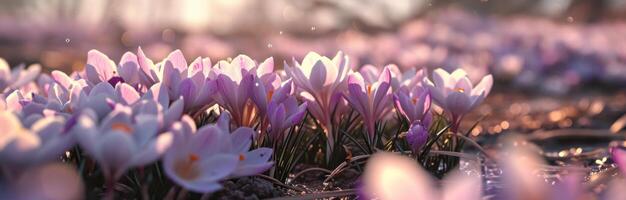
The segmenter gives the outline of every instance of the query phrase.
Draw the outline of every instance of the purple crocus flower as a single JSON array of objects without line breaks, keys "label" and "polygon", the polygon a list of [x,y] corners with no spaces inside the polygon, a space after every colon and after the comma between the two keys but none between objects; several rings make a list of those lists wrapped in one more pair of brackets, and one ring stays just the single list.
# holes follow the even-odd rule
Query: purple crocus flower
[{"label": "purple crocus flower", "polygon": [[171,132],[176,136],[172,147],[165,154],[163,158],[164,169],[167,175],[175,182],[185,188],[193,191],[205,193],[216,191],[221,188],[219,181],[228,178],[255,175],[269,169],[274,163],[268,161],[272,154],[272,149],[266,148],[260,148],[249,151],[254,133],[253,129],[246,127],[241,127],[235,130],[231,133],[229,129],[230,125],[230,115],[227,113],[222,113],[216,124],[207,125],[197,130],[194,121],[189,117],[184,115],[180,122],[176,122],[172,127]]},{"label": "purple crocus flower", "polygon": [[412,123],[408,130],[406,135],[406,139],[410,146],[413,152],[414,153],[418,153],[421,148],[426,144],[429,134],[426,126],[422,125],[420,121],[414,121],[416,122]]},{"label": "purple crocus flower", "polygon": [[239,159],[238,165],[235,171],[229,177],[238,177],[255,175],[268,170],[274,163],[269,161],[272,155],[273,150],[270,148],[261,147],[250,151],[250,146],[251,148],[253,138],[257,135],[253,129],[248,127],[240,127],[231,132],[229,128],[230,120],[230,115],[227,113],[222,113],[216,124],[214,125],[220,128],[222,134],[226,134],[228,139],[222,141],[221,145],[222,152],[229,153],[233,155],[237,155]]},{"label": "purple crocus flower", "polygon": [[239,163],[239,156],[228,153],[220,152],[220,147],[224,141],[229,142],[227,133],[222,133],[221,129],[215,126],[205,126],[197,131],[193,119],[187,116],[183,116],[182,120],[173,124],[171,130],[175,137],[171,147],[164,155],[162,160],[165,173],[172,181],[186,189],[196,192],[205,193],[213,192],[218,190],[222,187],[219,181],[227,178],[237,167]]},{"label": "purple crocus flower", "polygon": [[292,96],[293,92],[292,82],[291,79],[285,82],[275,93],[269,93],[267,99],[268,97],[269,104],[267,110],[267,117],[269,120],[269,133],[272,138],[276,139],[282,138],[282,135],[285,130],[295,125],[301,121],[306,113],[307,101],[299,105],[298,102],[294,96]]},{"label": "purple crocus flower", "polygon": [[155,65],[151,60],[146,57],[140,47],[137,56],[131,53],[126,53],[133,59],[128,59],[127,65],[132,66],[139,66],[141,72],[137,74],[137,79],[148,90],[158,83],[167,90],[167,94],[171,100],[177,99],[183,97],[185,104],[185,111],[191,112],[197,110],[203,110],[200,108],[211,106],[213,102],[212,101],[211,95],[216,92],[216,84],[214,80],[209,78],[211,67],[211,62],[209,58],[204,58],[198,57],[188,66],[184,56],[180,50],[176,50],[172,52],[162,61]]},{"label": "purple crocus flower", "polygon": [[[278,91],[281,86],[281,78],[278,74],[273,72],[273,58],[270,57],[263,62],[259,64],[256,70],[256,76],[254,76],[255,82],[253,86],[251,98],[256,105],[259,110],[259,114],[263,115],[267,114],[268,105],[273,101],[277,102],[281,102],[285,99],[281,97],[277,98],[272,98]],[[291,85],[288,91],[285,92],[291,92]]]},{"label": "purple crocus flower", "polygon": [[352,73],[348,79],[348,92],[345,97],[355,110],[362,116],[365,126],[370,138],[373,139],[375,132],[375,122],[382,118],[383,114],[390,109],[391,101],[392,97],[391,96],[390,84],[391,74],[389,67],[385,67],[376,82],[365,82],[360,73]]},{"label": "purple crocus flower", "polygon": [[[309,52],[300,64],[294,60],[295,67],[291,67],[285,64],[285,71],[293,80],[300,91],[299,95],[302,100],[308,103],[307,107],[310,112],[322,125],[328,141],[327,152],[330,152],[334,144],[333,119],[332,112],[337,109],[343,100],[342,95],[342,91],[346,86],[345,80],[349,72],[350,68],[348,64],[348,57],[339,51],[333,59],[322,56],[314,52]],[[342,114],[339,112],[334,112],[337,115]]]},{"label": "purple crocus flower", "polygon": [[104,175],[109,182],[114,182],[120,178],[129,168],[141,166],[151,163],[158,159],[169,147],[173,139],[172,133],[159,133],[158,128],[158,120],[156,116],[148,115],[135,115],[130,107],[117,104],[111,113],[105,116],[99,123],[95,114],[89,109],[83,110],[77,121],[77,126],[82,130],[81,134],[76,134],[80,145],[92,158],[98,162],[103,171]]},{"label": "purple crocus flower", "polygon": [[255,61],[245,55],[239,55],[230,62],[225,61],[223,60],[218,62],[214,68],[217,74],[216,83],[217,81],[218,94],[215,98],[217,103],[231,114],[236,124],[240,126],[252,126],[253,120],[258,116],[252,101],[251,99],[252,89],[255,83],[256,69]]},{"label": "purple crocus flower", "polygon": [[462,69],[458,69],[450,74],[444,70],[439,68],[433,72],[433,82],[426,79],[426,84],[430,91],[435,102],[445,110],[451,117],[453,124],[458,125],[463,115],[465,114],[478,105],[489,93],[493,83],[493,79],[491,75],[484,76],[478,84],[474,87],[472,83],[467,76],[467,73]]},{"label": "purple crocus flower", "polygon": [[205,111],[201,108],[209,107],[213,105],[213,98],[210,97],[217,91],[217,85],[215,80],[209,78],[209,74],[211,69],[211,61],[207,58],[203,58],[197,57],[191,64],[187,70],[187,75],[183,75],[183,76],[177,87],[175,87],[172,91],[174,97],[183,97],[185,104],[185,110],[189,112],[197,110],[200,111]]},{"label": "purple crocus flower", "polygon": [[427,89],[417,86],[410,89],[407,87],[402,87],[395,93],[393,97],[396,110],[410,122],[408,123],[412,123],[416,121],[421,121],[423,125],[429,126],[431,119],[430,111],[431,101],[430,93]]}]

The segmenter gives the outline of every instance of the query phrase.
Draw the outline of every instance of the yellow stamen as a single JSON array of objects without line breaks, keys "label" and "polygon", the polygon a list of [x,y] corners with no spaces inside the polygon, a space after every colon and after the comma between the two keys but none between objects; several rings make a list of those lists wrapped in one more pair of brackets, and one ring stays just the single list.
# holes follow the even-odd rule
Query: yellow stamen
[{"label": "yellow stamen", "polygon": [[370,95],[371,95],[372,91],[372,85],[367,85],[367,94]]},{"label": "yellow stamen", "polygon": [[455,88],[454,90],[458,92],[462,92],[461,93],[465,92],[463,88]]},{"label": "yellow stamen", "polygon": [[111,129],[114,130],[120,131],[122,132],[129,133],[129,134],[133,132],[133,128],[128,125],[124,123],[118,122],[111,124]]},{"label": "yellow stamen", "polygon": [[418,99],[416,98],[412,98],[412,103],[415,104],[416,104]]},{"label": "yellow stamen", "polygon": [[242,154],[239,155],[239,160],[241,161],[245,160],[245,156]]}]

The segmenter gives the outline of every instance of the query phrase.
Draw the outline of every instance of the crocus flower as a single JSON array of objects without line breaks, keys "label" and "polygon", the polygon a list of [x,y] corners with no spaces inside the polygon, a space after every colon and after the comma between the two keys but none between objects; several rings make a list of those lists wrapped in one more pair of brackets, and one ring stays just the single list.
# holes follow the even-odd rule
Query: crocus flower
[{"label": "crocus flower", "polygon": [[298,102],[294,96],[292,96],[293,92],[292,81],[288,80],[278,89],[273,93],[268,93],[267,117],[269,121],[269,133],[274,139],[281,138],[283,131],[295,125],[301,121],[306,113],[307,101],[299,105]]},{"label": "crocus flower", "polygon": [[259,114],[254,109],[256,108],[251,100],[252,90],[255,83],[255,77],[258,77],[256,71],[257,69],[255,61],[245,55],[239,55],[229,62],[223,60],[218,62],[214,68],[217,74],[216,83],[217,81],[218,94],[215,98],[216,102],[222,107],[230,112],[236,124],[240,126],[252,126],[253,121]]},{"label": "crocus flower", "polygon": [[215,93],[217,89],[215,81],[209,78],[209,73],[211,70],[211,62],[209,58],[196,58],[188,67],[184,56],[180,50],[177,50],[170,53],[166,59],[156,65],[156,69],[160,69],[160,83],[167,88],[170,99],[178,99],[179,97],[183,97],[185,104],[185,110],[188,111],[197,110],[203,107],[211,106],[212,102],[211,96]]},{"label": "crocus flower", "polygon": [[202,58],[198,57],[192,62],[187,70],[187,76],[184,75],[177,87],[173,91],[173,97],[183,97],[185,104],[185,110],[190,112],[195,110],[204,111],[200,108],[205,108],[213,105],[213,100],[211,97],[217,90],[217,85],[215,80],[209,78],[209,72],[211,69],[211,61],[207,58]]},{"label": "crocus flower", "polygon": [[263,172],[269,169],[274,164],[268,160],[271,158],[273,150],[270,148],[261,147],[250,151],[252,143],[253,136],[255,136],[255,132],[252,128],[246,127],[240,127],[231,132],[229,131],[230,117],[229,113],[222,113],[216,125],[218,127],[223,131],[214,133],[216,134],[226,134],[228,139],[222,141],[222,152],[238,156],[239,160],[237,168],[230,176],[233,177],[238,177],[255,175]]},{"label": "crocus flower", "polygon": [[165,150],[167,150],[173,139],[172,133],[158,133],[158,121],[156,116],[148,115],[133,115],[131,108],[118,104],[110,114],[106,115],[99,124],[95,113],[88,109],[85,109],[77,120],[78,125],[84,132],[77,134],[80,146],[95,160],[98,162],[106,178],[109,183],[114,182],[122,176],[129,168],[141,166],[151,163],[158,159]]},{"label": "crocus flower", "polygon": [[75,131],[69,122],[61,117],[49,117],[43,118],[35,122],[30,128],[24,127],[16,116],[10,112],[6,111],[0,111],[0,155],[1,165],[13,170],[18,170],[22,167],[38,164],[51,161],[75,144],[73,137]]},{"label": "crocus flower", "polygon": [[411,124],[406,134],[406,139],[410,146],[413,152],[414,153],[418,153],[421,148],[425,145],[428,139],[429,134],[426,126],[424,126],[420,121],[416,121]]},{"label": "crocus flower", "polygon": [[430,93],[427,89],[418,86],[411,89],[407,87],[402,87],[393,95],[394,103],[396,110],[410,122],[408,123],[412,123],[416,121],[421,121],[421,124],[428,126],[430,125],[431,117],[430,110],[431,102],[431,98]]},{"label": "crocus flower", "polygon": [[373,198],[386,200],[397,199],[422,199],[435,200],[439,199],[446,200],[462,199],[477,200],[481,199],[481,180],[480,176],[468,175],[461,173],[454,173],[444,178],[441,191],[435,187],[434,180],[427,171],[418,165],[416,161],[407,157],[391,153],[383,152],[375,154],[369,159],[363,177],[364,184],[361,190],[362,194],[367,198]]},{"label": "crocus flower", "polygon": [[[295,67],[291,67],[285,64],[285,72],[293,79],[295,84],[301,91],[299,95],[301,99],[307,102],[308,109],[315,118],[319,121],[323,128],[328,139],[327,152],[333,149],[334,141],[333,129],[332,125],[334,116],[331,116],[342,100],[342,91],[345,87],[345,80],[349,72],[350,68],[348,64],[348,57],[339,51],[336,56],[332,59],[320,55],[314,52],[310,52],[305,57],[301,63],[294,61]],[[341,113],[335,112],[336,116]]]},{"label": "crocus flower", "polygon": [[227,134],[222,132],[220,128],[208,125],[197,130],[193,119],[187,116],[183,116],[182,120],[173,124],[171,131],[175,136],[172,146],[164,155],[162,160],[165,173],[169,178],[177,184],[191,191],[203,193],[207,193],[216,191],[222,187],[219,181],[225,179],[237,168],[240,156],[219,151],[223,142],[230,142]]},{"label": "crocus flower", "polygon": [[490,74],[482,78],[480,82],[474,87],[472,83],[467,76],[467,73],[462,69],[457,69],[451,74],[440,68],[433,71],[433,82],[426,80],[426,84],[430,90],[432,97],[438,105],[442,107],[451,117],[454,124],[458,124],[462,116],[478,105],[489,94],[494,80]]},{"label": "crocus flower", "polygon": [[262,118],[261,129],[266,131],[275,139],[281,135],[280,133],[301,119],[306,109],[306,105],[299,105],[297,101],[293,95],[294,91],[293,83],[291,79],[281,83],[281,77],[277,73],[273,72],[273,58],[269,57],[256,68],[256,75],[253,80],[254,84],[251,90],[252,94],[250,98],[256,107],[253,109]]},{"label": "crocus flower", "polygon": [[13,69],[10,68],[8,64],[4,59],[0,58],[0,93],[3,93],[10,89],[17,89],[35,80],[39,74],[41,70],[41,66],[36,64],[35,65],[31,65],[26,69],[24,69],[24,65],[21,65]]},{"label": "crocus flower", "polygon": [[391,101],[392,97],[391,96],[390,84],[391,74],[389,68],[385,67],[376,82],[365,82],[360,73],[352,73],[348,79],[348,93],[345,97],[357,112],[359,112],[362,117],[370,139],[373,139],[375,134],[375,123],[382,117],[384,113],[390,109]]},{"label": "crocus flower", "polygon": [[290,95],[293,92],[290,84],[292,84],[290,80],[285,82],[281,82],[281,78],[278,74],[273,72],[273,58],[270,57],[263,62],[259,64],[256,70],[256,76],[254,76],[254,82],[251,99],[256,105],[261,115],[267,114],[268,105],[274,102],[282,102],[285,98],[283,97],[273,98],[274,94],[279,92],[280,88],[285,86],[289,81],[289,87],[287,91]]}]

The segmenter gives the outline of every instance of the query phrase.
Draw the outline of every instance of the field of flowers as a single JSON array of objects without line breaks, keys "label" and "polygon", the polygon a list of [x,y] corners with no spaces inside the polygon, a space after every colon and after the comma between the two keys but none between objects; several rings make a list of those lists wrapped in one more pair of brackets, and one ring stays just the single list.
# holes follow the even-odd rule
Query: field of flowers
[{"label": "field of flowers", "polygon": [[[410,74],[402,73],[394,64],[379,68],[367,66],[355,71],[348,67],[349,57],[340,52],[333,57],[322,56],[314,52],[308,53],[302,61],[285,62],[284,70],[275,70],[273,57],[258,62],[245,55],[212,63],[210,59],[198,57],[188,64],[181,51],[173,51],[164,60],[155,63],[139,48],[137,53],[126,52],[117,64],[98,50],[91,50],[84,70],[67,74],[55,70],[48,74],[42,73],[39,66],[11,69],[4,61],[0,62],[5,97],[1,102],[2,142],[0,148],[4,179],[17,189],[15,195],[36,199],[50,195],[45,186],[39,191],[19,187],[61,181],[74,187],[69,190],[87,189],[90,196],[107,198],[141,196],[157,198],[188,192],[206,197],[222,188],[225,180],[251,176],[260,176],[293,191],[303,189],[281,183],[294,178],[293,171],[298,164],[305,163],[322,167],[307,170],[333,169],[326,181],[375,153],[364,173],[362,195],[380,196],[386,199],[405,199],[414,195],[414,188],[433,200],[438,194],[436,189],[424,187],[432,184],[427,171],[441,178],[459,165],[459,159],[496,159],[468,137],[479,121],[466,131],[459,128],[464,117],[482,102],[491,91],[493,80],[491,75],[484,76],[474,85],[462,68],[449,72],[436,68],[430,77],[425,69]],[[509,192],[522,192],[527,187],[538,195],[543,195],[532,180],[520,181],[534,175],[525,167],[542,166],[531,154],[516,151],[501,158],[511,165],[515,184],[523,184]],[[481,199],[480,176],[471,175],[453,180],[453,192],[444,187],[443,199],[449,195]],[[476,146],[480,155],[461,153],[464,145]],[[620,158],[626,156],[626,151],[614,149],[615,158]],[[70,173],[62,171],[72,165]],[[116,184],[122,184],[124,188],[116,189]]]},{"label": "field of flowers", "polygon": [[546,20],[521,18],[475,18],[464,13],[448,12],[444,15],[404,24],[395,34],[374,35],[353,31],[332,35],[345,40],[321,39],[314,41],[292,39],[281,31],[279,41],[250,55],[278,54],[277,58],[248,56],[244,50],[224,59],[211,59],[205,55],[190,59],[184,48],[170,52],[162,59],[149,58],[143,48],[123,53],[119,59],[91,48],[78,69],[67,71],[37,64],[12,66],[0,57],[0,199],[370,199],[624,199],[626,167],[626,68],[626,26],[619,22],[596,25],[557,24]]}]

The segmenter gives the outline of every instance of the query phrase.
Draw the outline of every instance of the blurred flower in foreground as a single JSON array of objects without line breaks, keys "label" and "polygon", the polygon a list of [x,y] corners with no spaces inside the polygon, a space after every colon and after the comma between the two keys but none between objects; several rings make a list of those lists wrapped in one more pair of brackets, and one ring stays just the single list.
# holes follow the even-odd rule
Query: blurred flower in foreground
[{"label": "blurred flower in foreground", "polygon": [[622,174],[625,174],[626,176],[626,150],[625,150],[618,148],[612,148],[611,151],[613,161],[617,164],[618,168],[621,170]]},{"label": "blurred flower in foreground", "polygon": [[362,117],[370,140],[374,140],[376,126],[375,128],[376,121],[383,117],[385,113],[389,110],[391,102],[391,87],[390,89],[391,73],[389,67],[386,66],[376,81],[366,82],[360,73],[353,73],[348,76],[348,92],[345,97],[352,106]]},{"label": "blurred flower in foreground", "polygon": [[405,199],[421,199],[434,200],[438,199],[447,200],[465,199],[470,200],[477,200],[481,199],[481,180],[480,176],[470,175],[459,173],[448,175],[443,181],[442,189],[440,191],[435,185],[436,180],[414,160],[407,157],[392,153],[383,152],[375,154],[369,159],[363,179],[364,183],[361,191],[365,198],[373,198],[386,200]]},{"label": "blurred flower in foreground", "polygon": [[[300,63],[294,60],[294,68],[285,64],[285,72],[293,79],[295,84],[301,91],[299,95],[302,99],[308,103],[308,109],[311,113],[320,123],[323,127],[328,141],[327,149],[333,149],[334,142],[333,129],[332,125],[334,116],[332,114],[338,115],[341,113],[335,112],[342,98],[342,91],[345,87],[345,80],[349,72],[350,68],[348,64],[348,57],[341,52],[338,52],[335,57],[331,59],[310,51]],[[327,155],[330,155],[330,151],[327,151]]]},{"label": "blurred flower in foreground", "polygon": [[47,162],[52,161],[60,155],[66,150],[70,148],[74,145],[73,132],[75,131],[70,123],[66,123],[65,119],[61,117],[49,117],[38,120],[29,128],[24,128],[17,117],[11,113],[6,111],[0,111],[0,159],[1,161],[0,166],[13,170],[20,170],[26,167]]},{"label": "blurred flower in foreground", "polygon": [[426,80],[426,84],[430,90],[432,97],[436,102],[440,106],[450,115],[453,125],[453,130],[461,120],[462,116],[479,104],[489,93],[492,87],[493,79],[491,75],[488,75],[482,78],[480,82],[475,87],[467,76],[467,73],[462,69],[457,69],[451,74],[440,68],[433,71],[433,82]]},{"label": "blurred flower in foreground", "polygon": [[37,64],[29,66],[27,69],[24,69],[24,65],[21,65],[16,68],[12,69],[4,59],[0,58],[0,93],[3,93],[10,89],[16,89],[29,83],[36,79],[41,71],[41,66]]},{"label": "blurred flower in foreground", "polygon": [[569,171],[566,167],[564,171],[568,171],[559,181],[549,184],[542,174],[546,171],[545,166],[548,166],[535,150],[528,147],[514,144],[520,144],[527,143],[514,135],[510,135],[504,139],[502,143],[509,148],[500,152],[498,163],[502,166],[503,180],[503,188],[498,195],[496,199],[504,198],[514,200],[531,200],[552,199],[556,200],[565,199],[590,199],[590,192],[587,187],[583,184],[583,176],[576,168]]},{"label": "blurred flower in foreground", "polygon": [[14,186],[15,190],[14,196],[10,199],[25,200],[33,200],[37,199],[46,200],[79,200],[84,198],[84,186],[81,178],[73,166],[65,164],[55,163],[40,166],[30,169],[19,178]]}]

